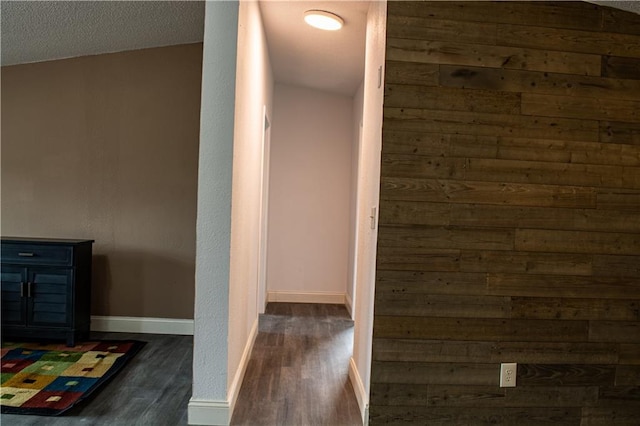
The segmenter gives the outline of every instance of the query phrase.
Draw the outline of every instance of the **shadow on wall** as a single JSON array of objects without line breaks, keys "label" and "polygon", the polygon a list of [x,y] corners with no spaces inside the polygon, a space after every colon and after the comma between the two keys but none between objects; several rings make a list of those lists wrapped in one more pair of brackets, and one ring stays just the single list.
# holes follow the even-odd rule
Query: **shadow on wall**
[{"label": "shadow on wall", "polygon": [[193,318],[195,260],[186,261],[146,251],[120,251],[94,255],[92,267],[92,310],[92,315],[174,318]]}]

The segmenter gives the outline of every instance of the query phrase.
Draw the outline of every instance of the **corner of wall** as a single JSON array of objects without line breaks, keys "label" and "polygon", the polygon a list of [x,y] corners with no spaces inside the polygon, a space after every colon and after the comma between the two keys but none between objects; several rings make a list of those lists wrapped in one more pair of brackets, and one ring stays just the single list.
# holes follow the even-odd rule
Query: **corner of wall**
[{"label": "corner of wall", "polygon": [[188,425],[195,425],[220,426],[225,426],[230,424],[231,414],[229,403],[228,401],[202,400],[191,398],[188,405]]},{"label": "corner of wall", "polygon": [[353,319],[354,318],[353,307],[353,303],[352,298],[348,293],[346,294],[345,295],[345,306],[348,312],[350,317]]},{"label": "corner of wall", "polygon": [[229,419],[231,419],[242,383],[252,351],[258,332],[259,317],[256,317],[248,338],[238,367],[228,390],[229,400],[229,406],[230,414]]},{"label": "corner of wall", "polygon": [[368,395],[364,386],[356,364],[352,356],[349,364],[349,378],[351,382],[358,404],[362,420],[364,425],[368,425],[369,407]]}]

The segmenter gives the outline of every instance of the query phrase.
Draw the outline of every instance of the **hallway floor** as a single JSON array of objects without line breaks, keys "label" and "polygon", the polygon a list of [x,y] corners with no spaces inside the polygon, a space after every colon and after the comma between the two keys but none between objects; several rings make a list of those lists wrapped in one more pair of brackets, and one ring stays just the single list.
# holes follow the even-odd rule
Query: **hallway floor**
[{"label": "hallway floor", "polygon": [[260,317],[259,330],[232,418],[231,425],[308,425],[353,426],[362,424],[356,399],[348,377],[348,369],[353,343],[353,323],[345,307],[340,305],[284,303],[269,303],[265,314]]}]

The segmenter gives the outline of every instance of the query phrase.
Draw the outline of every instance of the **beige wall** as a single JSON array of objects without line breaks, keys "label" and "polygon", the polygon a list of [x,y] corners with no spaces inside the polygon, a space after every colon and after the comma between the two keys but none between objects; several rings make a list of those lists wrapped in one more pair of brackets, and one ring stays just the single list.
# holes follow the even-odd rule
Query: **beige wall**
[{"label": "beige wall", "polygon": [[196,201],[202,44],[192,44],[7,67],[2,67],[2,225],[2,235],[21,236],[95,239],[92,292],[92,314],[99,315],[193,318]]},{"label": "beige wall", "polygon": [[[235,399],[239,390],[242,376],[242,356],[251,340],[252,332],[256,332],[259,311],[264,312],[264,300],[258,303],[259,283],[262,164],[264,113],[271,117],[273,89],[273,80],[268,49],[258,2],[254,1],[242,1],[238,6],[238,48],[235,79],[235,103],[231,213],[231,228],[229,285],[228,389],[230,398]],[[265,154],[268,160],[268,150]]]},{"label": "beige wall", "polygon": [[267,263],[267,288],[270,295],[276,293],[306,295],[319,293],[345,295],[347,290],[351,178],[352,117],[353,98],[320,91],[277,83],[274,90],[273,123],[271,137],[268,252]]}]

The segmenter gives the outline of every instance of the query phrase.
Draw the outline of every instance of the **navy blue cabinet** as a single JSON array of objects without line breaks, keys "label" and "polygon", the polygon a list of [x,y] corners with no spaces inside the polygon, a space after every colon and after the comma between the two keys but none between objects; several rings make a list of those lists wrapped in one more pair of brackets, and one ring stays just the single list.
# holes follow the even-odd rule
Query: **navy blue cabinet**
[{"label": "navy blue cabinet", "polygon": [[44,239],[3,237],[1,243],[2,334],[4,338],[33,339],[31,338],[64,339],[69,346],[74,346],[77,340],[88,338],[90,327],[90,303],[92,240]]}]

